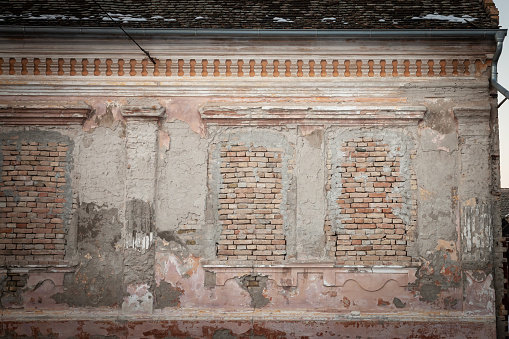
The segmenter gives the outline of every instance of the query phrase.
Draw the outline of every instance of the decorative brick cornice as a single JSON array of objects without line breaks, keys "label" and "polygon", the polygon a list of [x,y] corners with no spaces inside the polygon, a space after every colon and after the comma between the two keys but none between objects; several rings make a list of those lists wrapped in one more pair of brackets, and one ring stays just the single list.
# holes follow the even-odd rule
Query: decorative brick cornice
[{"label": "decorative brick cornice", "polygon": [[288,78],[295,77],[366,78],[377,77],[386,78],[409,77],[448,77],[481,76],[490,64],[492,60],[470,59],[451,59],[407,58],[389,59],[361,56],[357,58],[343,59],[322,58],[318,59],[296,58],[277,58],[260,56],[245,59],[224,57],[220,59],[197,58],[169,59],[155,59],[155,65],[147,59],[87,58],[38,58],[34,56],[15,57],[1,56],[0,61],[0,77],[14,76],[61,77],[65,76],[76,77],[101,77],[122,78],[137,77],[174,78],[189,77],[193,78],[216,77],[235,77]]},{"label": "decorative brick cornice", "polygon": [[83,102],[60,102],[38,101],[24,101],[22,102],[8,102],[0,103],[0,125],[81,125],[89,116],[92,110],[92,107]]}]

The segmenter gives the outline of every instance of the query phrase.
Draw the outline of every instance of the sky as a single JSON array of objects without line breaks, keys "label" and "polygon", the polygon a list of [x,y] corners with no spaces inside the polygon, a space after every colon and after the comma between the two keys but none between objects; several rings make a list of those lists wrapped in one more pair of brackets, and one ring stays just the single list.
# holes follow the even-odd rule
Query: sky
[{"label": "sky", "polygon": [[[509,188],[509,99],[500,107],[499,114],[500,151],[501,169],[501,187]],[[503,52],[498,64],[499,70],[499,81],[505,88],[509,88],[509,37],[505,37]],[[500,25],[505,29],[509,29],[509,0],[494,0],[495,3],[500,12]],[[503,96],[499,93],[499,102],[503,101]]]}]

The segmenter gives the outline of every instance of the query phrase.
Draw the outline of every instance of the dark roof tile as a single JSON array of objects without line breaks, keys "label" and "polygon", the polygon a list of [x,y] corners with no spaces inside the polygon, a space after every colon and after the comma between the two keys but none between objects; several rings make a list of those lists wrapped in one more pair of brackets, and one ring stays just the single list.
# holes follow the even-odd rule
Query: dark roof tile
[{"label": "dark roof tile", "polygon": [[[440,1],[422,0],[327,0],[323,1],[301,0],[288,1],[276,0],[241,1],[235,0],[214,1],[210,0],[191,0],[187,1],[153,0],[138,2],[111,0],[96,0],[104,9],[125,27],[162,28],[288,29],[453,29],[476,28],[498,28],[498,13],[492,0],[444,0]],[[106,27],[115,25],[99,7],[94,0],[2,0],[1,4],[0,25]]]}]

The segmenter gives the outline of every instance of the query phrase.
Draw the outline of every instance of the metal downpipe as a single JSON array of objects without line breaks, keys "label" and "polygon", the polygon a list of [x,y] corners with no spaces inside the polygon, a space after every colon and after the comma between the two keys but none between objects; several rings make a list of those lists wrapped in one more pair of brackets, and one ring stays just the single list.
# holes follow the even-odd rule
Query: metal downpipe
[{"label": "metal downpipe", "polygon": [[505,31],[500,31],[495,34],[495,39],[497,44],[495,53],[492,60],[492,64],[491,83],[494,88],[503,95],[507,98],[509,98],[509,90],[502,86],[498,81],[498,63],[501,53],[502,53],[503,43],[506,33]]},{"label": "metal downpipe", "polygon": [[509,90],[504,87],[497,81],[492,79],[491,82],[492,86],[497,89],[498,93],[499,92],[507,98],[509,99]]}]

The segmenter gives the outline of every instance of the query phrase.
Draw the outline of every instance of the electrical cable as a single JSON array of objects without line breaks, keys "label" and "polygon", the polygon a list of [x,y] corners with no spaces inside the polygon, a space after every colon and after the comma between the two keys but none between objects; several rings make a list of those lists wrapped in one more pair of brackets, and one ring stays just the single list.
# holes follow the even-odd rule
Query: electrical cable
[{"label": "electrical cable", "polygon": [[138,46],[140,50],[146,54],[148,58],[152,61],[155,66],[156,62],[150,55],[149,52],[144,49],[127,33],[119,23],[110,16],[108,12],[105,11],[99,3],[95,0],[92,1],[111,19],[109,20],[111,20],[116,23],[119,28]]}]

